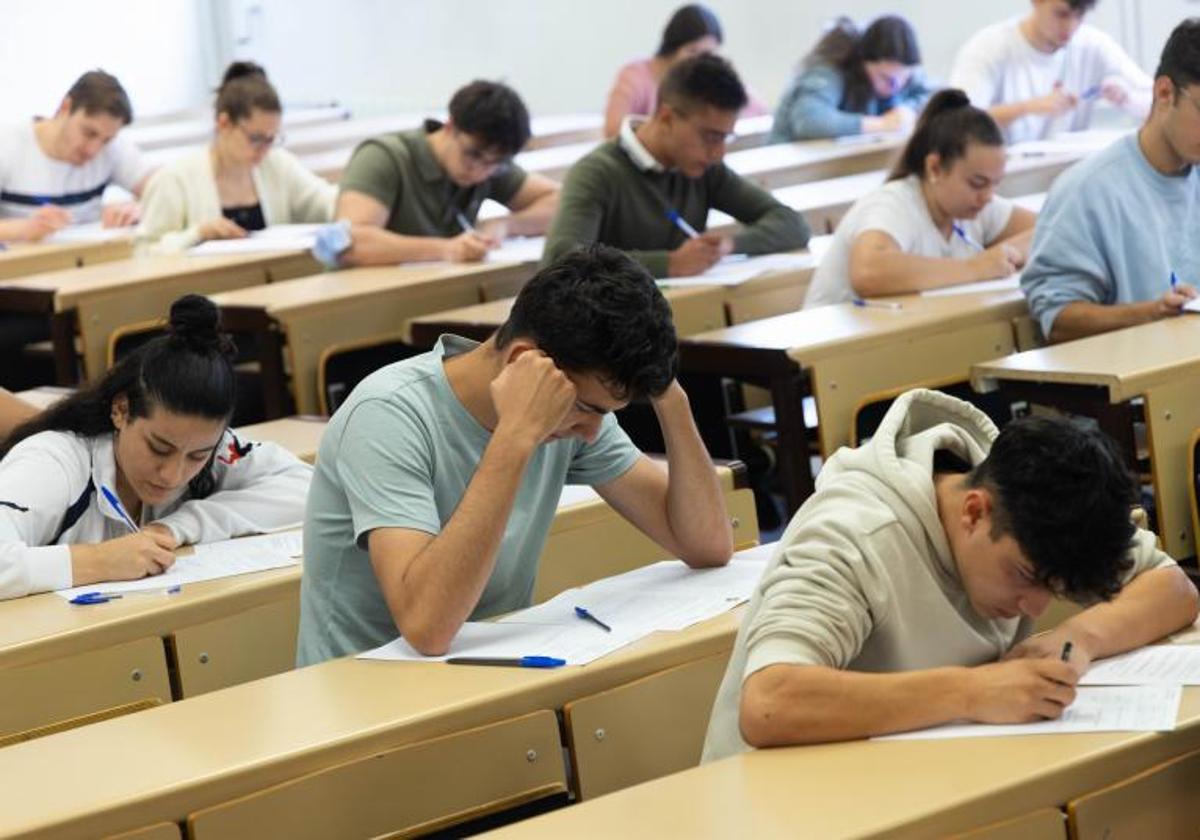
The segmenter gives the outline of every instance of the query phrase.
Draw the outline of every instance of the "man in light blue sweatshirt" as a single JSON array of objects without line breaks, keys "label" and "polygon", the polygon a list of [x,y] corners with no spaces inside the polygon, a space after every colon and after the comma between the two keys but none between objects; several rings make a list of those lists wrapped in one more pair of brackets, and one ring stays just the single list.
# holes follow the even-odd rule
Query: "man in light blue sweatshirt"
[{"label": "man in light blue sweatshirt", "polygon": [[1200,91],[1200,18],[1190,18],[1178,25],[1169,38],[1154,77],[1152,112],[1142,128],[1063,174],[1054,185],[1040,216],[1031,255],[1021,279],[1022,289],[1045,337],[1054,343],[1179,315],[1187,300],[1197,295],[1191,284],[1200,282]]}]

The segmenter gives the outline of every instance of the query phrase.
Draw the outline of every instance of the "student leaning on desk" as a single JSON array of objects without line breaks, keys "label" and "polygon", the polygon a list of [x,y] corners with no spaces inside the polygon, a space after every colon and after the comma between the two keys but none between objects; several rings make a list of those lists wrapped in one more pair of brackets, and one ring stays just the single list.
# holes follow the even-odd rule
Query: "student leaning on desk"
[{"label": "student leaning on desk", "polygon": [[248,233],[276,224],[328,222],[332,217],[336,188],[304,167],[293,154],[279,147],[283,104],[261,66],[250,62],[233,62],[226,71],[216,97],[213,143],[163,167],[150,179],[143,204],[143,213],[137,236],[139,249],[160,253],[177,252],[207,240],[244,238]]},{"label": "student leaning on desk", "polygon": [[1200,277],[1200,161],[1200,18],[1190,18],[1176,26],[1163,50],[1153,84],[1153,107],[1143,127],[1066,172],[1057,180],[1047,197],[1021,284],[1031,312],[1050,342],[1065,341],[1179,315],[1189,300],[1197,297],[1195,287]]},{"label": "student leaning on desk", "polygon": [[21,426],[0,447],[0,599],[91,583],[139,578],[160,573],[173,563],[175,547],[275,529],[300,521],[312,469],[276,444],[241,441],[227,428],[236,396],[231,341],[219,331],[216,307],[204,297],[186,296],[172,304],[169,332],[131,353],[94,385],[64,399]]},{"label": "student leaning on desk", "polygon": [[101,221],[105,226],[120,227],[137,223],[138,204],[102,205],[102,196],[109,183],[114,183],[140,196],[152,170],[135,145],[118,134],[132,119],[132,108],[127,94],[115,77],[99,69],[82,74],[67,92],[53,117],[0,128],[0,240],[37,240],[68,224]]},{"label": "student leaning on desk", "polygon": [[[568,173],[558,212],[548,235],[542,264],[549,264],[574,248],[596,242],[625,250],[656,277],[687,276],[702,273],[730,253],[754,255],[803,248],[811,236],[802,216],[736,173],[723,162],[738,111],[747,101],[746,91],[731,64],[716,55],[702,55],[674,64],[660,87],[656,111],[649,119],[627,118],[617,138],[601,145],[577,163]],[[744,226],[734,236],[704,232],[712,208],[728,213]]]},{"label": "student leaning on desk", "polygon": [[806,294],[805,308],[847,302],[857,298],[893,295],[1013,275],[1025,262],[1037,215],[993,193],[1005,175],[1006,149],[995,121],[985,112],[971,105],[963,92],[947,88],[931,97],[886,184],[855,202],[838,226]]},{"label": "student leaning on desk", "polygon": [[[958,720],[1009,724],[1058,717],[1074,697],[1074,686],[1091,661],[1147,644],[1196,620],[1198,593],[1172,559],[1156,548],[1153,534],[1136,529],[1130,518],[1135,486],[1114,446],[1099,432],[1081,430],[1066,420],[1034,417],[1012,422],[1001,433],[977,408],[939,392],[916,390],[899,397],[868,444],[835,453],[818,476],[816,492],[790,522],[747,610],[712,715],[703,755],[707,761],[756,747],[848,740],[927,727]],[[1091,606],[1049,632],[1030,637],[1032,623],[1056,593]]]},{"label": "student leaning on desk", "polygon": [[[725,565],[732,553],[732,533],[717,475],[692,418],[688,398],[676,380],[676,337],[669,306],[646,271],[617,250],[597,246],[570,254],[533,277],[516,298],[508,321],[483,345],[445,334],[430,353],[384,367],[361,382],[333,417],[322,441],[305,521],[298,664],[305,665],[374,648],[401,636],[424,655],[444,654],[464,622],[529,606],[542,548],[565,483],[591,484],[609,504],[672,554],[694,567]],[[612,413],[635,399],[649,399],[666,440],[667,472],[638,452]]]},{"label": "student leaning on desk", "polygon": [[[318,241],[317,255],[329,264],[353,266],[389,264],[421,260],[479,261],[508,235],[534,236],[544,234],[557,205],[558,185],[545,176],[526,172],[511,161],[531,137],[527,108],[514,90],[502,84],[478,80],[456,91],[449,104],[449,119],[444,123],[428,119],[421,128],[368,139],[356,149],[343,174],[335,214],[339,224],[326,229]],[[474,226],[481,204],[489,197],[511,209],[511,215]]]}]

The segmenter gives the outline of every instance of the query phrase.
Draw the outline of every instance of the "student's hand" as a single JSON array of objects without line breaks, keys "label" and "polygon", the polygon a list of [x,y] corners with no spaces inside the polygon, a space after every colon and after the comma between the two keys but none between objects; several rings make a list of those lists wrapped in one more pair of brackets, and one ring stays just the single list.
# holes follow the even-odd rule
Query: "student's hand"
[{"label": "student's hand", "polygon": [[112,204],[104,205],[101,212],[101,223],[103,228],[120,228],[136,225],[140,220],[141,208],[139,202],[123,202]]},{"label": "student's hand", "polygon": [[1061,627],[1054,630],[1035,635],[1014,646],[1003,658],[1006,661],[1020,659],[1049,659],[1061,661],[1061,655],[1066,642],[1070,641],[1072,646],[1067,662],[1080,677],[1088,670],[1093,658],[1091,653],[1083,641],[1078,638],[1078,634],[1072,634],[1069,628]]},{"label": "student's hand", "polygon": [[906,106],[898,106],[889,110],[879,117],[877,125],[880,132],[898,132],[908,130],[915,124],[916,114],[912,109]]},{"label": "student's hand", "polygon": [[1121,107],[1127,104],[1131,97],[1131,91],[1124,79],[1118,76],[1113,76],[1103,80],[1100,87],[1100,96],[1113,105]]},{"label": "student's hand", "polygon": [[541,443],[559,428],[577,399],[576,389],[568,377],[540,350],[532,349],[521,354],[506,366],[489,388],[498,419],[496,433],[516,434],[531,447]]},{"label": "student's hand", "polygon": [[37,241],[59,230],[71,222],[71,214],[63,208],[53,205],[44,205],[24,219],[14,220],[10,228],[13,238],[25,241]]},{"label": "student's hand", "polygon": [[495,218],[479,223],[476,227],[476,232],[483,238],[490,241],[492,248],[499,247],[508,235],[508,221],[503,218]]},{"label": "student's hand", "polygon": [[1156,320],[1179,315],[1182,311],[1182,307],[1190,300],[1197,296],[1197,291],[1191,286],[1180,282],[1174,288],[1170,289],[1154,302],[1152,317]]},{"label": "student's hand", "polygon": [[983,280],[1007,277],[1015,273],[1024,264],[1025,256],[1020,250],[1007,243],[998,243],[973,256],[970,261],[974,265],[976,279]]},{"label": "student's hand", "polygon": [[72,546],[73,584],[78,585],[107,581],[137,579],[160,574],[171,566],[176,559],[173,551],[174,537],[164,537],[156,529],[142,531],[96,544]]},{"label": "student's hand", "polygon": [[497,245],[489,238],[481,236],[472,231],[464,233],[444,241],[444,259],[450,262],[476,262],[485,258],[488,251]]},{"label": "student's hand", "polygon": [[1026,104],[1027,113],[1031,114],[1049,116],[1056,116],[1071,110],[1077,106],[1079,101],[1075,94],[1066,92],[1058,82],[1050,93],[1044,96],[1028,100]]},{"label": "student's hand", "polygon": [[1038,659],[1023,658],[975,667],[969,670],[967,692],[967,716],[971,721],[998,724],[1031,722],[1047,719],[1057,719],[1074,700],[1079,676],[1073,665],[1052,658]]},{"label": "student's hand", "polygon": [[[668,275],[672,277],[683,277],[701,274],[713,265],[729,252],[723,242],[729,238],[705,234],[699,237],[689,239],[669,254],[668,261]],[[733,247],[730,239],[728,248]]]},{"label": "student's hand", "polygon": [[211,220],[200,225],[198,233],[202,241],[246,238],[247,231],[231,220],[224,217],[220,217]]},{"label": "student's hand", "polygon": [[175,549],[179,547],[179,542],[175,537],[172,531],[166,526],[160,523],[152,523],[142,527],[143,533],[150,533],[154,535],[159,544],[171,549]]}]

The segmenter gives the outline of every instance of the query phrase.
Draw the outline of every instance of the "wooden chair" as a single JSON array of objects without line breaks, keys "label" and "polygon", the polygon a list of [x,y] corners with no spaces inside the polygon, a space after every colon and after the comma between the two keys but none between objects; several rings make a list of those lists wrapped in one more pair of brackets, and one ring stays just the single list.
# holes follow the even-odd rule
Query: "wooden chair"
[{"label": "wooden chair", "polygon": [[332,415],[362,379],[385,365],[408,358],[419,352],[408,344],[400,333],[368,336],[352,342],[341,343],[329,346],[321,353],[318,364],[318,404],[320,413],[327,416]]}]

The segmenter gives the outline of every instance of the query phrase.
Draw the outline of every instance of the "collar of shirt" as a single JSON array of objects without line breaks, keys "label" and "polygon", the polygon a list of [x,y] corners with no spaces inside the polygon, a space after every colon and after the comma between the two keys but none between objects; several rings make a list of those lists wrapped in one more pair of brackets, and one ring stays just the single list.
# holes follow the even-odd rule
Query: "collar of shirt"
[{"label": "collar of shirt", "polygon": [[618,138],[619,145],[628,155],[637,168],[642,171],[665,172],[666,170],[645,147],[636,135],[636,129],[646,121],[642,118],[630,115],[623,119]]},{"label": "collar of shirt", "polygon": [[434,182],[445,180],[447,176],[441,165],[435,157],[429,140],[428,135],[443,128],[444,124],[436,119],[426,119],[423,125],[422,130],[411,145],[415,164],[423,180],[427,182]]}]

